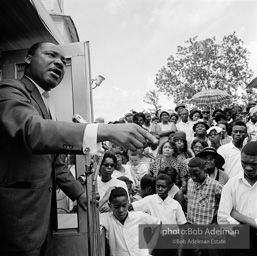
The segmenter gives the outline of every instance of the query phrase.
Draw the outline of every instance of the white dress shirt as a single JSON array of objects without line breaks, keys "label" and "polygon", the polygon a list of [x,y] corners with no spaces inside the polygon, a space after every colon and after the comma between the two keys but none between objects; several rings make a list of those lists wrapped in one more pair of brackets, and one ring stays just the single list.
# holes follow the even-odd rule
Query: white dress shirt
[{"label": "white dress shirt", "polygon": [[228,174],[229,178],[230,178],[238,174],[243,173],[243,169],[241,163],[241,152],[232,142],[229,143],[221,146],[217,149],[217,153],[221,155],[224,159],[225,160],[225,164],[223,165],[224,171]]},{"label": "white dress shirt", "polygon": [[151,215],[156,217],[161,220],[163,224],[184,224],[187,222],[184,213],[180,204],[175,200],[168,196],[165,200],[163,200],[156,194],[152,195],[150,195],[138,201],[132,203],[133,209],[136,211],[142,211],[150,214]]},{"label": "white dress shirt", "polygon": [[142,212],[128,212],[128,216],[125,221],[123,225],[116,219],[112,212],[107,212],[109,213],[104,213],[100,214],[100,225],[104,227],[107,232],[106,234],[110,249],[111,256],[150,256],[148,249],[139,249],[139,224],[144,224],[148,225],[155,224],[160,224],[160,220],[154,217]]},{"label": "white dress shirt", "polygon": [[231,211],[234,209],[240,213],[249,217],[255,219],[257,218],[257,181],[252,187],[244,177],[244,172],[235,176],[228,180],[228,181],[224,186],[222,191],[221,198],[218,211],[218,224],[239,224],[239,222],[231,216]]},{"label": "white dress shirt", "polygon": [[[85,129],[83,139],[83,150],[84,154],[96,154],[101,148],[101,147],[100,143],[97,143],[97,136],[98,124],[88,124]],[[48,110],[48,105],[46,101],[46,99],[43,95],[43,94],[45,91],[33,81],[30,77],[26,76],[25,77],[27,78],[35,85],[39,92]]]}]

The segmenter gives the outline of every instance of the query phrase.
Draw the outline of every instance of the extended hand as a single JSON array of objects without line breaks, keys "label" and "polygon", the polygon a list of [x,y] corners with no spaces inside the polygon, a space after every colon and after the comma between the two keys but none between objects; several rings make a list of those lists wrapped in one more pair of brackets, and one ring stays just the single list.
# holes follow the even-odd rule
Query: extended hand
[{"label": "extended hand", "polygon": [[98,142],[105,141],[109,141],[133,151],[136,151],[136,149],[143,148],[148,140],[152,143],[154,144],[158,144],[159,142],[155,137],[146,130],[139,126],[139,125],[130,123],[132,124],[100,124],[98,128],[98,136],[97,138]]}]

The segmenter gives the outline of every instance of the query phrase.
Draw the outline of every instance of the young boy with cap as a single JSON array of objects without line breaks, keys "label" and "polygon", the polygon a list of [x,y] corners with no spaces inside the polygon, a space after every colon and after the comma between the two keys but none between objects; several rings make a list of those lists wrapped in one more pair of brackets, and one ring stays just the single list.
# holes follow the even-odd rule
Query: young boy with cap
[{"label": "young boy with cap", "polygon": [[221,128],[217,126],[214,126],[210,127],[207,131],[208,143],[210,146],[211,147],[212,147],[217,150],[221,145],[221,136],[222,128]]}]

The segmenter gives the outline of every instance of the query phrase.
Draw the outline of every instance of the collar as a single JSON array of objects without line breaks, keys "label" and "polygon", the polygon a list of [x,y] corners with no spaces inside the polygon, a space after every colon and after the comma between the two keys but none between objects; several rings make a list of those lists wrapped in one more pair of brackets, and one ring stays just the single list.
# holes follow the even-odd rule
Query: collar
[{"label": "collar", "polygon": [[131,216],[132,217],[130,212],[128,210],[128,214],[126,220],[125,220],[123,225],[113,214],[113,211],[110,216],[112,217],[110,218],[112,218],[119,224],[123,226],[126,222],[131,220]]},{"label": "collar", "polygon": [[253,186],[246,180],[244,176],[244,172],[243,172],[239,174],[238,175],[238,180],[239,180],[249,187],[251,188],[257,186],[257,182],[255,182],[255,184]]},{"label": "collar", "polygon": [[207,186],[209,183],[210,178],[208,174],[206,174],[206,177],[202,183],[198,183],[193,181],[196,189],[198,189],[203,186]]},{"label": "collar", "polygon": [[167,196],[165,200],[164,200],[157,194],[156,193],[157,197],[157,202],[158,204],[162,204],[169,205],[169,202],[171,198],[170,199],[169,195]]},{"label": "collar", "polygon": [[26,77],[28,79],[35,85],[39,92],[42,97],[43,97],[42,94],[46,91],[40,87],[36,82],[26,75],[23,76]]}]

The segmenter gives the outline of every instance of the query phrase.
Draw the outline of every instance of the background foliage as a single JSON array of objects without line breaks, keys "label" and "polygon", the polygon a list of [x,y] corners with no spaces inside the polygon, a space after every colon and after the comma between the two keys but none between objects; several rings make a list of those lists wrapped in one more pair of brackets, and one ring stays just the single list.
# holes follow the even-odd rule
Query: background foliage
[{"label": "background foliage", "polygon": [[193,38],[190,38],[185,42],[186,46],[177,46],[177,51],[175,56],[170,56],[167,60],[167,65],[161,68],[156,75],[155,83],[159,91],[162,92],[168,96],[173,96],[175,103],[186,103],[196,93],[204,89],[218,89],[227,91],[232,97],[234,103],[239,101],[248,102],[256,99],[256,95],[252,89],[246,91],[246,86],[251,80],[253,73],[248,64],[249,58],[249,52],[244,45],[243,41],[237,37],[235,33],[223,37],[221,43],[217,43],[215,37],[202,40],[197,40],[197,36]]}]

